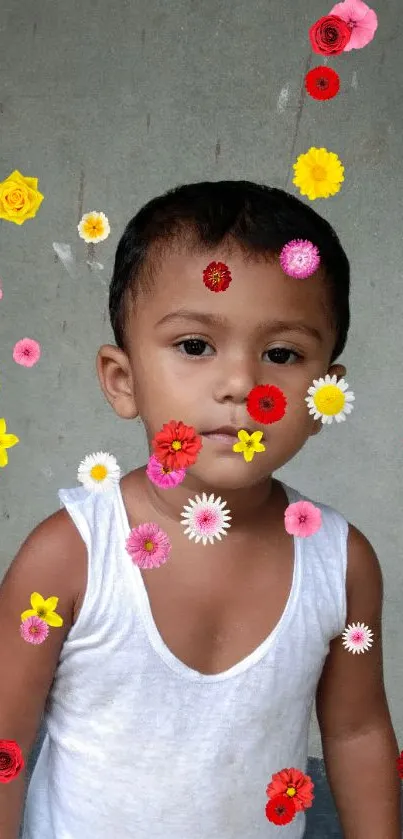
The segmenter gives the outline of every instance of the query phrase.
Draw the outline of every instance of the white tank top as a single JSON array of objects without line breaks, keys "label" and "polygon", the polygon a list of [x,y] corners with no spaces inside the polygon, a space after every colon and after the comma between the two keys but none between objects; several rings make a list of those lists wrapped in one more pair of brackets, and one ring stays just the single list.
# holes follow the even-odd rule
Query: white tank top
[{"label": "white tank top", "polygon": [[[88,583],[81,611],[64,644],[45,710],[46,735],[28,791],[22,839],[279,839],[279,828],[266,818],[267,788],[273,774],[292,766],[306,773],[309,726],[317,686],[331,640],[342,633],[346,619],[347,521],[329,506],[314,502],[322,510],[322,527],[312,538],[294,538],[295,557],[292,587],[283,615],[272,632],[251,654],[222,674],[203,675],[182,663],[165,645],[154,622],[143,578],[124,548],[130,529],[119,486],[104,494],[91,493],[80,487],[58,492],[88,549]],[[302,839],[305,828],[305,813],[297,813],[294,820],[280,830],[285,839]],[[308,499],[282,483],[290,503]],[[192,545],[183,542],[191,560]]]}]

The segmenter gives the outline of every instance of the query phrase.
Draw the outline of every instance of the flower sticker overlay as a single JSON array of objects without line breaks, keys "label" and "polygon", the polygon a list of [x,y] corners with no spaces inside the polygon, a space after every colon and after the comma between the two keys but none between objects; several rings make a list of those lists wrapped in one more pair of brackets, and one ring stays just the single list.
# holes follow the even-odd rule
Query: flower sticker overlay
[{"label": "flower sticker overlay", "polygon": [[165,532],[161,530],[157,524],[152,522],[140,524],[138,527],[132,529],[130,534],[126,542],[126,549],[130,556],[134,564],[140,568],[149,569],[159,567],[167,561],[171,548],[171,544],[169,538]]},{"label": "flower sticker overlay", "polygon": [[203,281],[206,287],[212,291],[215,292],[225,291],[229,286],[232,280],[232,277],[229,269],[223,262],[211,262],[203,272]]},{"label": "flower sticker overlay", "polygon": [[0,783],[8,783],[12,781],[17,777],[24,767],[25,764],[22,752],[17,742],[13,740],[0,740]]},{"label": "flower sticker overlay", "polygon": [[153,455],[151,455],[147,463],[146,473],[151,482],[162,489],[167,489],[175,487],[183,481],[186,475],[186,469],[181,469],[173,470],[163,466],[161,462]]},{"label": "flower sticker overlay", "polygon": [[13,357],[14,361],[22,366],[29,367],[29,368],[35,365],[39,360],[41,353],[41,348],[39,343],[33,339],[27,338],[23,338],[15,344],[13,351]]},{"label": "flower sticker overlay", "polygon": [[[311,780],[310,776],[303,774],[300,770],[293,768],[288,769],[284,769],[272,776],[271,783],[267,786],[266,793],[271,801],[271,807],[269,807],[270,801],[266,808],[266,814],[268,819],[278,824],[285,824],[292,820],[296,812],[304,811],[312,806],[314,785]],[[282,797],[291,799],[295,813],[292,814],[292,808],[287,807]],[[285,820],[276,821],[276,818],[287,819]]]},{"label": "flower sticker overlay", "polygon": [[320,256],[318,248],[311,241],[298,239],[299,240],[292,240],[283,247],[279,258],[281,266],[285,274],[297,279],[305,279],[311,276],[318,268],[320,264]]},{"label": "flower sticker overlay", "polygon": [[48,624],[43,620],[37,617],[37,615],[34,615],[25,619],[20,626],[20,633],[22,637],[26,642],[37,645],[43,643],[48,636],[49,632]]},{"label": "flower sticker overlay", "polygon": [[19,443],[19,438],[12,434],[6,434],[6,422],[4,418],[0,418],[0,467],[4,467],[8,464],[8,460],[7,449],[10,448]]},{"label": "flower sticker overlay", "polygon": [[400,778],[403,779],[403,751],[401,751],[400,756],[396,759],[397,769]]},{"label": "flower sticker overlay", "polygon": [[172,420],[168,423],[163,425],[162,430],[156,434],[152,441],[155,456],[163,466],[174,471],[188,467],[196,462],[198,454],[202,447],[202,440],[193,427],[185,425],[182,421],[178,421]]},{"label": "flower sticker overlay", "polygon": [[23,612],[21,615],[21,621],[23,622],[28,618],[36,616],[50,626],[55,627],[61,627],[63,624],[63,618],[55,613],[59,599],[58,597],[52,596],[45,600],[39,593],[35,592],[31,595],[31,604],[32,608]]},{"label": "flower sticker overlay", "polygon": [[299,155],[296,162],[293,166],[295,173],[293,180],[293,184],[299,188],[301,195],[305,195],[311,200],[315,200],[318,198],[327,198],[334,195],[340,191],[341,184],[344,180],[344,168],[336,154],[324,148],[311,147],[307,153]]},{"label": "flower sticker overlay", "polygon": [[248,412],[253,419],[264,424],[272,424],[282,419],[285,414],[287,400],[282,391],[277,387],[273,385],[261,385],[253,388],[249,393],[247,399],[247,408]]},{"label": "flower sticker overlay", "polygon": [[342,377],[338,382],[336,375],[331,376],[327,373],[325,377],[313,381],[313,386],[308,388],[309,397],[305,397],[309,410],[309,414],[314,415],[314,420],[321,418],[322,424],[331,424],[334,420],[338,423],[345,421],[347,415],[352,412],[354,406],[351,404],[355,399],[354,393],[348,390],[348,385]]},{"label": "flower sticker overlay", "polygon": [[354,623],[347,626],[342,635],[343,641],[343,646],[350,652],[354,654],[358,654],[366,652],[373,644],[373,632],[363,623]]},{"label": "flower sticker overlay", "polygon": [[246,462],[250,462],[256,453],[265,451],[265,446],[260,442],[263,436],[263,432],[259,431],[254,432],[250,435],[246,430],[240,430],[238,433],[239,442],[233,445],[233,451],[242,453]]},{"label": "flower sticker overlay", "polygon": [[310,40],[313,51],[318,54],[335,56],[341,54],[345,49],[351,37],[351,30],[345,21],[340,17],[336,15],[329,15],[321,18],[310,28],[309,33]]},{"label": "flower sticker overlay", "polygon": [[351,37],[344,49],[345,52],[362,48],[368,45],[373,39],[378,26],[378,19],[376,13],[365,3],[360,0],[346,0],[333,6],[330,14],[337,16],[346,22],[351,32]]},{"label": "flower sticker overlay", "polygon": [[305,88],[308,94],[313,98],[317,100],[324,101],[334,98],[338,93],[340,89],[340,78],[337,72],[331,68],[326,66],[318,66],[307,73],[305,80]]},{"label": "flower sticker overlay", "polygon": [[23,176],[18,170],[14,170],[7,179],[0,183],[0,218],[14,223],[21,226],[26,220],[35,217],[44,197],[37,189],[39,179],[30,177]]},{"label": "flower sticker overlay", "polygon": [[266,816],[268,820],[278,826],[282,826],[291,822],[294,818],[296,814],[295,804],[292,797],[291,798],[285,794],[281,794],[275,796],[269,800],[266,806]]},{"label": "flower sticker overlay", "polygon": [[300,501],[291,504],[286,508],[284,516],[286,532],[291,535],[304,538],[314,535],[322,526],[322,519],[321,510],[309,501]]},{"label": "flower sticker overlay", "polygon": [[232,518],[229,512],[225,501],[221,501],[221,497],[215,499],[212,493],[208,499],[204,492],[201,499],[197,494],[195,499],[189,499],[190,506],[184,505],[181,524],[187,529],[183,532],[191,540],[195,537],[195,543],[202,541],[204,547],[209,542],[213,545],[214,539],[221,540],[221,535],[226,535],[226,528],[230,527],[229,522]]},{"label": "flower sticker overlay", "polygon": [[108,219],[103,212],[92,211],[83,215],[79,224],[77,227],[80,237],[88,244],[96,244],[107,239],[110,233],[110,227]]},{"label": "flower sticker overlay", "polygon": [[77,480],[82,483],[87,490],[99,493],[109,491],[111,487],[119,483],[121,475],[121,471],[114,456],[105,452],[98,452],[87,456],[80,463],[77,474]]}]

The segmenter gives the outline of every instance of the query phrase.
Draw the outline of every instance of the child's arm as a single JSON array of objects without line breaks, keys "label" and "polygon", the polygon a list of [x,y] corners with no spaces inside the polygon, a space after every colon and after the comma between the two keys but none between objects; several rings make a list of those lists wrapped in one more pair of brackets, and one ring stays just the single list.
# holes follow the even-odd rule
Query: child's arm
[{"label": "child's arm", "polygon": [[[85,547],[67,513],[62,509],[37,527],[27,539],[8,571],[0,588],[0,740],[15,740],[20,747],[26,762],[36,736],[47,695],[52,682],[63,643],[72,624],[74,605],[76,596],[77,562],[81,558]],[[61,627],[49,627],[49,634],[42,644],[34,645],[27,642],[20,636],[21,613],[31,608],[31,596],[34,591],[46,598],[53,596],[60,598],[55,611],[64,620]],[[17,839],[22,815],[25,778],[24,770],[14,780],[0,784],[0,839]]]},{"label": "child's arm", "polygon": [[401,839],[400,806],[400,783],[396,763],[399,752],[384,691],[381,628],[383,589],[382,576],[377,556],[367,539],[355,528],[350,526],[348,546],[347,599],[348,605],[347,624],[364,623],[373,633],[373,644],[365,653],[355,654],[345,649],[340,638],[333,640],[317,693],[316,708],[321,732],[324,757],[328,777],[346,839]]}]

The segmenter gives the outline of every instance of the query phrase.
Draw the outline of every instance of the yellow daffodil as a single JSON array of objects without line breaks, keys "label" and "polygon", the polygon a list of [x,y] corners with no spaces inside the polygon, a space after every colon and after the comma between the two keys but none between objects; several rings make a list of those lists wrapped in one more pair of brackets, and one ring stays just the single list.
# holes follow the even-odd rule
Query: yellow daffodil
[{"label": "yellow daffodil", "polygon": [[260,441],[264,433],[260,431],[255,431],[250,435],[244,430],[240,430],[238,433],[239,442],[233,445],[233,452],[239,452],[243,453],[246,462],[250,462],[253,458],[255,453],[265,451],[265,446]]},{"label": "yellow daffodil", "polygon": [[31,596],[31,603],[32,609],[27,610],[21,614],[21,620],[23,621],[31,616],[35,616],[46,622],[49,626],[60,627],[63,625],[63,619],[55,611],[59,598],[53,596],[45,599],[35,591]]},{"label": "yellow daffodil", "polygon": [[344,180],[344,168],[336,154],[328,151],[324,148],[319,148],[311,147],[306,154],[301,154],[293,166],[295,173],[293,184],[299,188],[302,195],[306,195],[310,200],[314,200],[318,198],[327,198],[338,193]]},{"label": "yellow daffodil", "polygon": [[35,217],[40,205],[45,197],[37,190],[38,183],[38,179],[24,176],[17,170],[14,170],[7,179],[0,183],[0,218],[21,225],[28,219]]},{"label": "yellow daffodil", "polygon": [[81,238],[88,244],[96,244],[106,239],[110,233],[110,227],[109,222],[105,214],[102,212],[91,211],[91,212],[84,214],[78,226],[78,231]]},{"label": "yellow daffodil", "polygon": [[19,443],[19,438],[12,434],[6,434],[6,422],[4,418],[0,418],[0,467],[5,467],[8,463],[8,456],[6,450],[8,448],[10,448]]}]

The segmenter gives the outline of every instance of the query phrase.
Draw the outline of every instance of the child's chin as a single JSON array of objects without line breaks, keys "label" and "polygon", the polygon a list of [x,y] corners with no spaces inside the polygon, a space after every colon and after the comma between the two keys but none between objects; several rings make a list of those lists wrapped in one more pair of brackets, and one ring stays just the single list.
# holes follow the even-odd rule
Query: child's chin
[{"label": "child's chin", "polygon": [[187,470],[189,475],[196,481],[208,488],[209,487],[222,491],[229,490],[245,489],[263,481],[271,474],[268,468],[265,468],[262,475],[262,465],[255,464],[252,462],[246,463],[243,457],[238,459],[239,456],[233,459],[225,458],[218,458],[213,462],[205,463],[199,462]]}]

